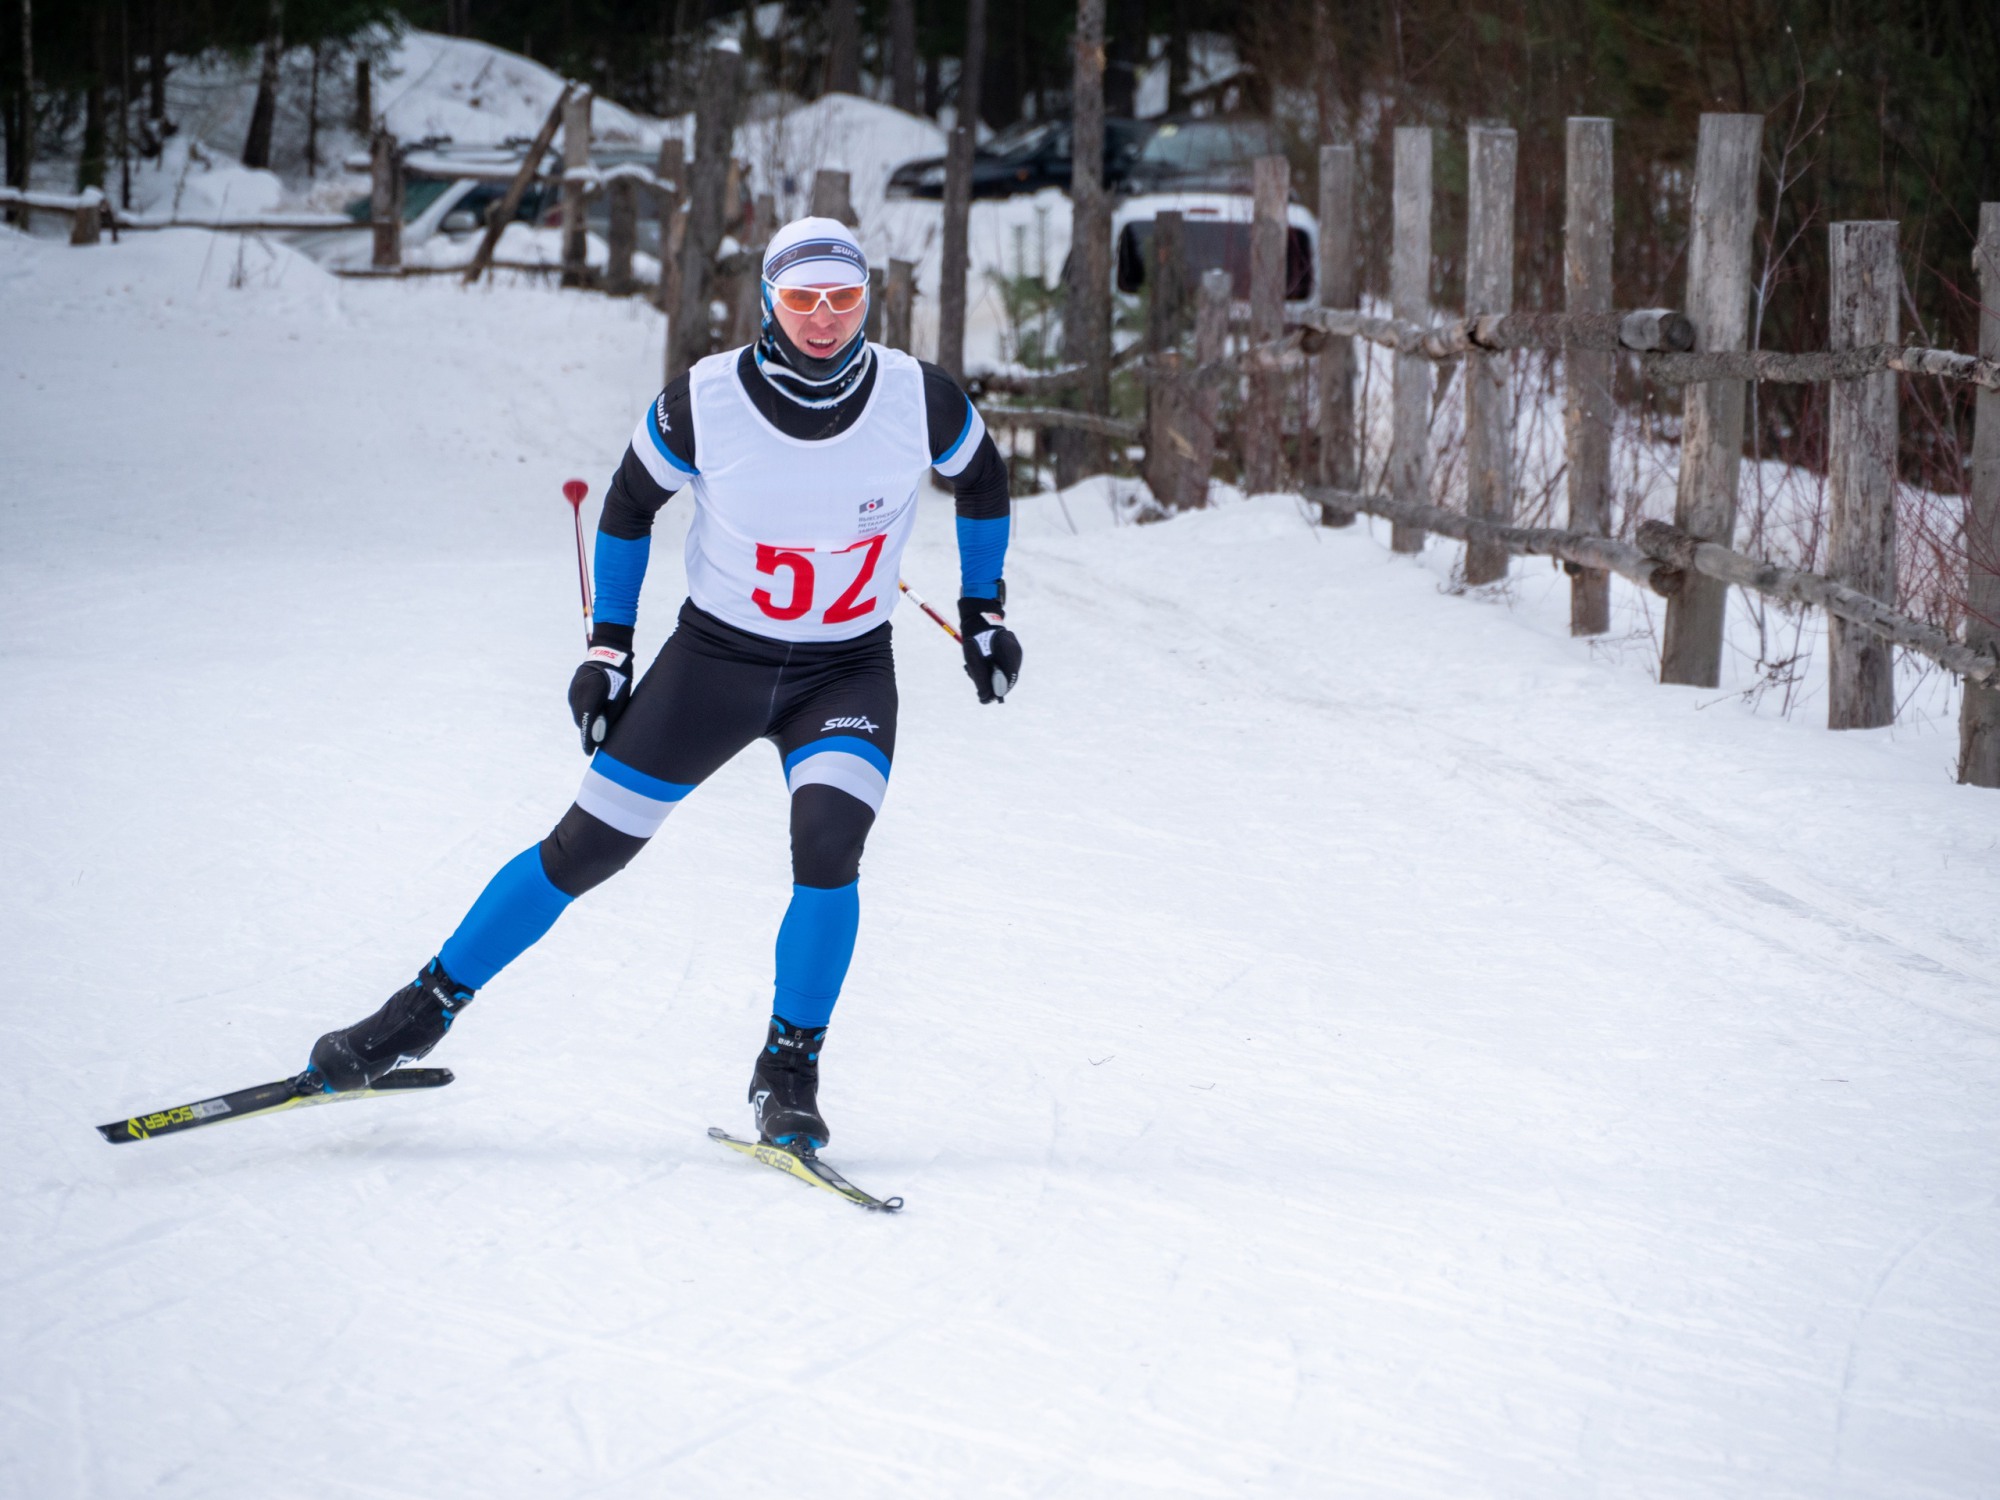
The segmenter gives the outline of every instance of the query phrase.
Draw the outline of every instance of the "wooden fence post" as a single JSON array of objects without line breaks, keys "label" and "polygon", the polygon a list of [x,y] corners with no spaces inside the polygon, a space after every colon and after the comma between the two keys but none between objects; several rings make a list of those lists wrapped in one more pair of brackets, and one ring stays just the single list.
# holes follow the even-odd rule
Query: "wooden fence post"
[{"label": "wooden fence post", "polygon": [[656,305],[669,317],[678,304],[678,260],[684,221],[681,206],[685,198],[685,144],[676,137],[661,141],[655,167],[655,180],[663,185],[655,190],[655,210],[658,221],[658,257],[660,264],[660,279],[655,291]]},{"label": "wooden fence post", "polygon": [[[2000,392],[1981,387],[1976,396],[1973,452],[1965,522],[1967,562],[1965,644],[2000,652]],[[1962,784],[2000,788],[2000,687],[1965,684],[1961,706],[1961,745],[1958,778]],[[1975,262],[1980,298],[1978,352],[1983,358],[2000,360],[2000,203],[1984,203],[1981,208]]]},{"label": "wooden fence post", "polygon": [[853,229],[858,227],[859,221],[851,203],[851,176],[849,172],[830,169],[820,169],[815,172],[811,193],[809,211],[814,216],[833,218]]},{"label": "wooden fence post", "polygon": [[884,325],[886,294],[886,276],[881,266],[871,266],[869,272],[869,295],[864,326],[865,337],[872,343],[881,343]]},{"label": "wooden fence post", "polygon": [[401,157],[395,138],[385,130],[377,129],[371,139],[371,184],[370,215],[373,232],[372,266],[377,269],[400,268],[403,213],[403,178]]},{"label": "wooden fence post", "polygon": [[747,344],[758,338],[762,327],[763,299],[761,268],[765,250],[777,229],[775,198],[773,194],[765,193],[754,196],[743,248],[747,262],[735,278],[735,300],[734,319],[730,340],[734,344]]},{"label": "wooden fence post", "polygon": [[[1354,234],[1356,191],[1356,153],[1351,145],[1321,146],[1319,158],[1319,232],[1318,305],[1343,310],[1358,308]],[[1355,340],[1329,337],[1318,356],[1317,389],[1319,394],[1317,476],[1321,484],[1349,493],[1359,488],[1359,459],[1354,408]],[[1354,512],[1321,505],[1321,524],[1338,527],[1353,524]]]},{"label": "wooden fence post", "polygon": [[[1512,312],[1515,185],[1518,138],[1512,129],[1473,126],[1468,132],[1469,188],[1465,316]],[[1507,524],[1513,519],[1513,477],[1511,459],[1512,411],[1509,356],[1504,353],[1474,353],[1466,355],[1467,514]],[[1463,563],[1465,583],[1477,586],[1506,578],[1510,553],[1502,546],[1468,542]]]},{"label": "wooden fence post", "polygon": [[565,178],[561,188],[561,283],[566,286],[582,285],[587,273],[586,187],[582,182],[568,180],[568,173],[590,167],[591,112],[592,95],[589,89],[579,89],[568,99],[563,118],[563,158]]},{"label": "wooden fence post", "polygon": [[69,242],[71,246],[91,246],[99,243],[106,210],[103,198],[95,188],[85,190],[83,196],[86,201],[72,211],[71,231]]},{"label": "wooden fence post", "polygon": [[635,288],[633,273],[633,258],[636,245],[638,208],[638,183],[629,176],[613,176],[606,185],[609,213],[606,288],[611,295],[628,296]]},{"label": "wooden fence post", "polygon": [[1147,367],[1144,477],[1155,498],[1169,508],[1182,509],[1192,488],[1186,477],[1186,383],[1179,346],[1186,318],[1184,215],[1170,209],[1155,216],[1146,277],[1148,316],[1145,338]]},{"label": "wooden fence post", "polygon": [[733,40],[707,48],[697,99],[695,152],[684,197],[686,221],[681,240],[675,304],[670,319],[666,376],[670,379],[709,353],[711,285],[714,259],[724,231],[724,198],[730,162],[742,67],[741,50]]},{"label": "wooden fence post", "polygon": [[889,263],[885,292],[884,341],[888,346],[911,353],[911,330],[915,292],[915,263],[905,260],[892,258]]},{"label": "wooden fence post", "polygon": [[[1394,317],[1426,326],[1430,320],[1429,283],[1431,264],[1432,171],[1433,135],[1428,127],[1396,127],[1394,141],[1393,216],[1391,295]],[[1432,372],[1430,362],[1420,356],[1398,353],[1393,364],[1393,425],[1388,478],[1391,497],[1412,506],[1430,504],[1429,428]],[[1425,538],[1423,529],[1397,521],[1392,527],[1391,550],[1406,553],[1421,552]]]},{"label": "wooden fence post", "polygon": [[[1762,120],[1759,115],[1702,114],[1691,215],[1687,312],[1695,325],[1697,352],[1746,349]],[[1745,410],[1745,383],[1714,380],[1685,387],[1675,524],[1696,537],[1725,546],[1733,545]],[[1691,574],[1667,607],[1661,667],[1661,682],[1713,688],[1718,684],[1728,586],[1705,575]]]},{"label": "wooden fence post", "polygon": [[[1203,380],[1194,388],[1187,406],[1186,438],[1189,446],[1184,458],[1179,504],[1205,507],[1216,447],[1216,423],[1220,400],[1220,385],[1212,380]],[[1203,273],[1198,290],[1192,363],[1198,373],[1222,360],[1225,351],[1233,284],[1229,272],[1214,268]]]},{"label": "wooden fence post", "polygon": [[[1613,308],[1613,237],[1612,120],[1576,117],[1567,122],[1564,261],[1565,309],[1570,314],[1608,314]],[[1569,530],[1592,535],[1609,535],[1610,459],[1616,353],[1609,351],[1564,347],[1566,470]],[[1608,571],[1577,567],[1571,578],[1571,632],[1574,637],[1601,634],[1610,630]]]},{"label": "wooden fence post", "polygon": [[[1898,374],[1888,370],[1830,383],[1828,483],[1830,514],[1828,577],[1893,606],[1895,602],[1895,511],[1898,435],[1897,410]],[[1839,222],[1829,226],[1831,285],[1829,348],[1836,351],[1892,342],[1898,336],[1900,282],[1895,221]],[[1870,728],[1888,726],[1894,718],[1894,649],[1887,641],[1858,625],[1829,614],[1829,729]]]},{"label": "wooden fence post", "polygon": [[[1282,336],[1286,264],[1286,209],[1289,199],[1289,164],[1283,156],[1257,157],[1253,167],[1253,221],[1251,230],[1250,345],[1271,343]],[[1243,459],[1245,488],[1253,493],[1278,490],[1283,482],[1282,422],[1284,403],[1284,377],[1267,353],[1253,357],[1248,370],[1247,398],[1239,425],[1239,444]]]}]

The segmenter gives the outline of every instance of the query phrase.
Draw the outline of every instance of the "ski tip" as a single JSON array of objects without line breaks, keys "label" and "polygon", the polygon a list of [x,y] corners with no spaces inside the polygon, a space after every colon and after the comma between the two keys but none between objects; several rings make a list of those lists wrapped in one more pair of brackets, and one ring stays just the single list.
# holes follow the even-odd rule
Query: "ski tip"
[{"label": "ski tip", "polygon": [[136,1122],[129,1120],[120,1120],[95,1127],[102,1137],[108,1142],[115,1144],[127,1141],[146,1138],[144,1132],[133,1129]]}]

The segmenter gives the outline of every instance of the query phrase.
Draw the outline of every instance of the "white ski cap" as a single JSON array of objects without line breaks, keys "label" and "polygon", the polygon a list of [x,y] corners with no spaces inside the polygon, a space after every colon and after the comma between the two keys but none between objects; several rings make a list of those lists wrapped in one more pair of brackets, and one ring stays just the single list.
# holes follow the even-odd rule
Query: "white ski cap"
[{"label": "white ski cap", "polygon": [[779,229],[767,245],[762,271],[763,280],[775,286],[841,285],[865,285],[868,281],[868,262],[851,229],[833,218],[808,216],[793,221]]}]

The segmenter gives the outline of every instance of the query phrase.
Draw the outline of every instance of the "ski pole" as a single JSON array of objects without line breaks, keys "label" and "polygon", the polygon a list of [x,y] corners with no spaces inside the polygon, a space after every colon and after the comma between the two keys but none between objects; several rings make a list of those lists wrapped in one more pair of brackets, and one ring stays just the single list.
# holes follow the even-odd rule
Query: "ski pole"
[{"label": "ski pole", "polygon": [[[899,577],[898,586],[919,608],[951,636],[954,641],[964,643],[961,633],[955,628],[905,582]],[[997,667],[992,670],[992,690],[996,698],[1004,700],[1010,684],[1004,672]]]},{"label": "ski pole", "polygon": [[955,641],[961,641],[960,632],[953,626],[905,582],[899,578],[898,583],[899,589],[912,600],[914,604],[942,628]]},{"label": "ski pole", "polygon": [[591,595],[580,516],[581,504],[588,494],[588,485],[584,480],[574,478],[563,482],[563,493],[573,512],[580,590],[587,648],[589,644],[591,628]]}]

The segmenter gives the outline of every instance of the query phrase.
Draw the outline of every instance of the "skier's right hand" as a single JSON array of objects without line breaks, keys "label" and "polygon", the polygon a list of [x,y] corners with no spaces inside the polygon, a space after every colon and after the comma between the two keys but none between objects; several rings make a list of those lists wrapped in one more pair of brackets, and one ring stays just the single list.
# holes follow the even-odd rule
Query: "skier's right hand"
[{"label": "skier's right hand", "polygon": [[603,742],[631,699],[632,674],[631,629],[602,625],[592,632],[588,652],[573,676],[567,696],[572,718],[578,728],[584,754],[591,755]]}]

